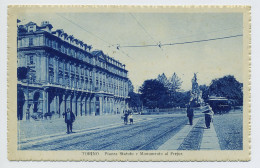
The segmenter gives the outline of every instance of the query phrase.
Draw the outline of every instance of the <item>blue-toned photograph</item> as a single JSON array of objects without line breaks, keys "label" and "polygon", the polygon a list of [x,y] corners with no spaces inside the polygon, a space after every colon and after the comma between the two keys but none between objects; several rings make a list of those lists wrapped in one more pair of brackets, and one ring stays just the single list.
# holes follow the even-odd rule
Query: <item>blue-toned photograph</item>
[{"label": "blue-toned photograph", "polygon": [[243,92],[244,75],[243,34],[243,13],[130,13],[125,12],[117,13],[28,13],[24,12],[17,16],[17,144],[17,150],[54,151],[89,150],[108,150],[107,156],[110,150],[192,150],[243,150],[243,113],[247,113],[243,108],[244,97]]}]

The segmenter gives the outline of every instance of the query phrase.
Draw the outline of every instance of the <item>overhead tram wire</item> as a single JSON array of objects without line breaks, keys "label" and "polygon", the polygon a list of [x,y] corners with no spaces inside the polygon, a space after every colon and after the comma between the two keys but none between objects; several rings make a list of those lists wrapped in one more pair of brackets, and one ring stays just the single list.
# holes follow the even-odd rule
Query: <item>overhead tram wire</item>
[{"label": "overhead tram wire", "polygon": [[[183,42],[173,43],[159,44],[162,46],[168,46],[179,45],[186,44],[197,43],[211,41],[221,40],[226,39],[240,37],[244,35],[242,34],[237,34],[239,35],[234,35],[222,37],[214,38],[207,39],[201,40],[189,41]],[[120,46],[120,48],[131,48],[146,47],[156,47],[159,45],[155,44],[152,44],[148,45],[140,45],[124,46]]]},{"label": "overhead tram wire", "polygon": [[[129,13],[135,20],[138,24],[148,36],[152,39],[155,44],[156,42],[156,40],[152,37],[150,33],[148,33],[148,32],[142,24],[142,23],[139,22],[135,16],[131,13]],[[163,51],[163,49],[161,47],[161,43],[160,42],[156,45]]]},{"label": "overhead tram wire", "polygon": [[[231,27],[223,29],[214,30],[214,31],[205,32],[204,34],[213,34],[219,32],[223,32],[225,30],[232,30],[233,29],[244,28],[240,26],[234,26],[236,27]],[[181,39],[189,37],[193,37],[196,36],[201,35],[201,33],[197,34],[193,34],[185,36],[182,36],[174,38],[174,40]]]},{"label": "overhead tram wire", "polygon": [[216,38],[207,39],[203,40],[199,40],[193,41],[188,42],[176,43],[163,44],[162,46],[175,45],[183,44],[198,43],[202,42],[213,41],[227,39],[232,38],[239,37],[243,36],[243,34],[239,34],[239,35],[228,36]]},{"label": "overhead tram wire", "polygon": [[[97,38],[110,46],[112,46],[116,48],[118,48],[116,46],[101,38],[95,34],[85,29],[85,28],[78,24],[63,16],[57,13],[55,14],[57,15],[71,23],[80,28],[86,32]],[[121,50],[119,51],[124,54],[126,56],[132,59],[134,58],[131,57],[126,53]]]},{"label": "overhead tram wire", "polygon": [[132,13],[129,13],[134,19],[137,23],[143,30],[153,41],[153,42],[157,42],[155,40],[148,32],[145,28],[137,19]]}]

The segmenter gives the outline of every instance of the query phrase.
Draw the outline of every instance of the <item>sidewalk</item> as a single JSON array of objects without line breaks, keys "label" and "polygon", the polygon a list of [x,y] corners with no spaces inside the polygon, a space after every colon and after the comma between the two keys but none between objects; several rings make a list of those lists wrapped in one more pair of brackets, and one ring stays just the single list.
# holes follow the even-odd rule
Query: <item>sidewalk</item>
[{"label": "sidewalk", "polygon": [[183,128],[176,134],[162,145],[157,149],[160,150],[177,150],[189,133],[197,123],[198,122],[200,118],[195,118],[193,122],[194,122],[193,125],[187,125],[183,127],[185,128]]},{"label": "sidewalk", "polygon": [[221,150],[219,142],[217,135],[215,131],[214,124],[211,124],[211,128],[209,129],[205,129],[204,132],[200,148],[200,150]]},{"label": "sidewalk", "polygon": [[[213,122],[210,129],[202,128],[204,127],[200,124],[197,124],[200,119],[203,119],[203,117],[199,117],[201,118],[196,118],[195,117],[193,126],[187,125],[180,130],[180,131],[167,141],[158,148],[158,150],[178,150],[179,148],[184,142],[188,137],[189,133],[194,129],[203,129],[203,131],[202,138],[198,141],[202,143],[198,143],[199,150],[221,150],[218,137],[215,130]],[[194,138],[193,140],[187,142],[189,143],[193,143],[194,142]]]},{"label": "sidewalk", "polygon": [[[20,133],[18,130],[18,139],[25,139],[47,135],[49,135],[59,133],[66,133],[67,129],[65,122],[63,117],[59,118],[57,118],[50,120],[43,120],[37,121],[33,120],[27,121],[18,121],[18,128],[20,128]],[[108,125],[116,123],[123,123],[123,122],[120,115],[105,115],[103,116],[78,116],[73,124],[73,131],[79,130],[101,126]]]}]

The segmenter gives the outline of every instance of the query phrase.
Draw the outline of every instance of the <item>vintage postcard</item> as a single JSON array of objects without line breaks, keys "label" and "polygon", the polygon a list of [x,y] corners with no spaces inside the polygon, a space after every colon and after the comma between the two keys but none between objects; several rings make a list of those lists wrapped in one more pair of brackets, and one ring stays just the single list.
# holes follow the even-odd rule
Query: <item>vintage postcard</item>
[{"label": "vintage postcard", "polygon": [[8,7],[8,160],[50,161],[250,161],[250,17],[250,6],[36,6],[14,6]]}]

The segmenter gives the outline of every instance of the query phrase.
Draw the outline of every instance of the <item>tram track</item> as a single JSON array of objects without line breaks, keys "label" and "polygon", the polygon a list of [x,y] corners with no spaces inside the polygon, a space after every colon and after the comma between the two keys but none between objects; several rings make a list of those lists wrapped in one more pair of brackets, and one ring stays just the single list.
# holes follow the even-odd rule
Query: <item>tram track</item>
[{"label": "tram track", "polygon": [[[113,130],[113,132],[111,135],[111,132],[106,134],[100,135],[101,134],[107,131],[108,130],[104,130],[90,133],[83,134],[85,135],[80,135],[69,137],[65,139],[61,139],[44,143],[41,143],[37,144],[27,147],[21,148],[21,150],[27,150],[31,149],[33,150],[37,150],[37,148],[39,148],[56,145],[59,144],[64,144],[64,142],[67,144],[60,146],[62,147],[54,148],[49,149],[52,150],[58,150],[64,148],[64,146],[76,144],[76,145],[81,143],[85,141],[95,141],[97,137],[98,138],[104,138],[113,135],[118,134],[119,134],[126,131],[129,128],[125,127],[116,127],[114,128],[109,129],[109,131]],[[93,138],[75,143],[71,143],[71,141],[75,140],[77,138],[83,138],[87,136],[87,137],[94,136]],[[149,125],[151,125],[157,122],[159,121],[157,120],[165,120],[162,118],[158,119],[154,119],[156,120],[151,122],[147,121],[144,122],[149,122],[148,126]],[[144,127],[143,122],[139,125],[133,125],[135,126],[134,129],[141,128],[139,127]],[[176,120],[176,117],[175,119],[172,120]],[[119,130],[121,131],[118,131]]]},{"label": "tram track", "polygon": [[[151,129],[160,127],[160,126],[170,122],[172,122],[177,119],[175,118],[176,119],[172,119],[165,122],[163,122],[158,125],[158,124],[151,127],[148,127],[144,129],[139,130],[138,132],[134,132],[129,135],[125,135],[125,136],[113,139],[109,142],[104,143],[102,144],[98,144],[95,146],[90,147],[92,151],[93,150],[101,150],[109,146],[113,145],[116,141],[124,139],[127,139],[132,137],[137,134],[139,134],[146,131],[151,130]],[[127,130],[122,130],[122,131],[111,133],[98,137],[100,140],[100,138],[104,138],[108,139],[109,137],[107,135],[111,136],[119,134],[126,131]],[[96,139],[97,138],[94,138],[86,140],[82,141],[78,141],[80,142],[70,144],[70,147],[75,146],[77,146],[83,143],[91,142],[91,141]],[[57,148],[51,149],[52,150],[58,150],[63,149],[68,145],[63,145]],[[141,125],[133,128],[132,129],[140,128],[145,126]],[[149,123],[149,126],[154,124],[159,121],[156,121],[152,123]]]}]

